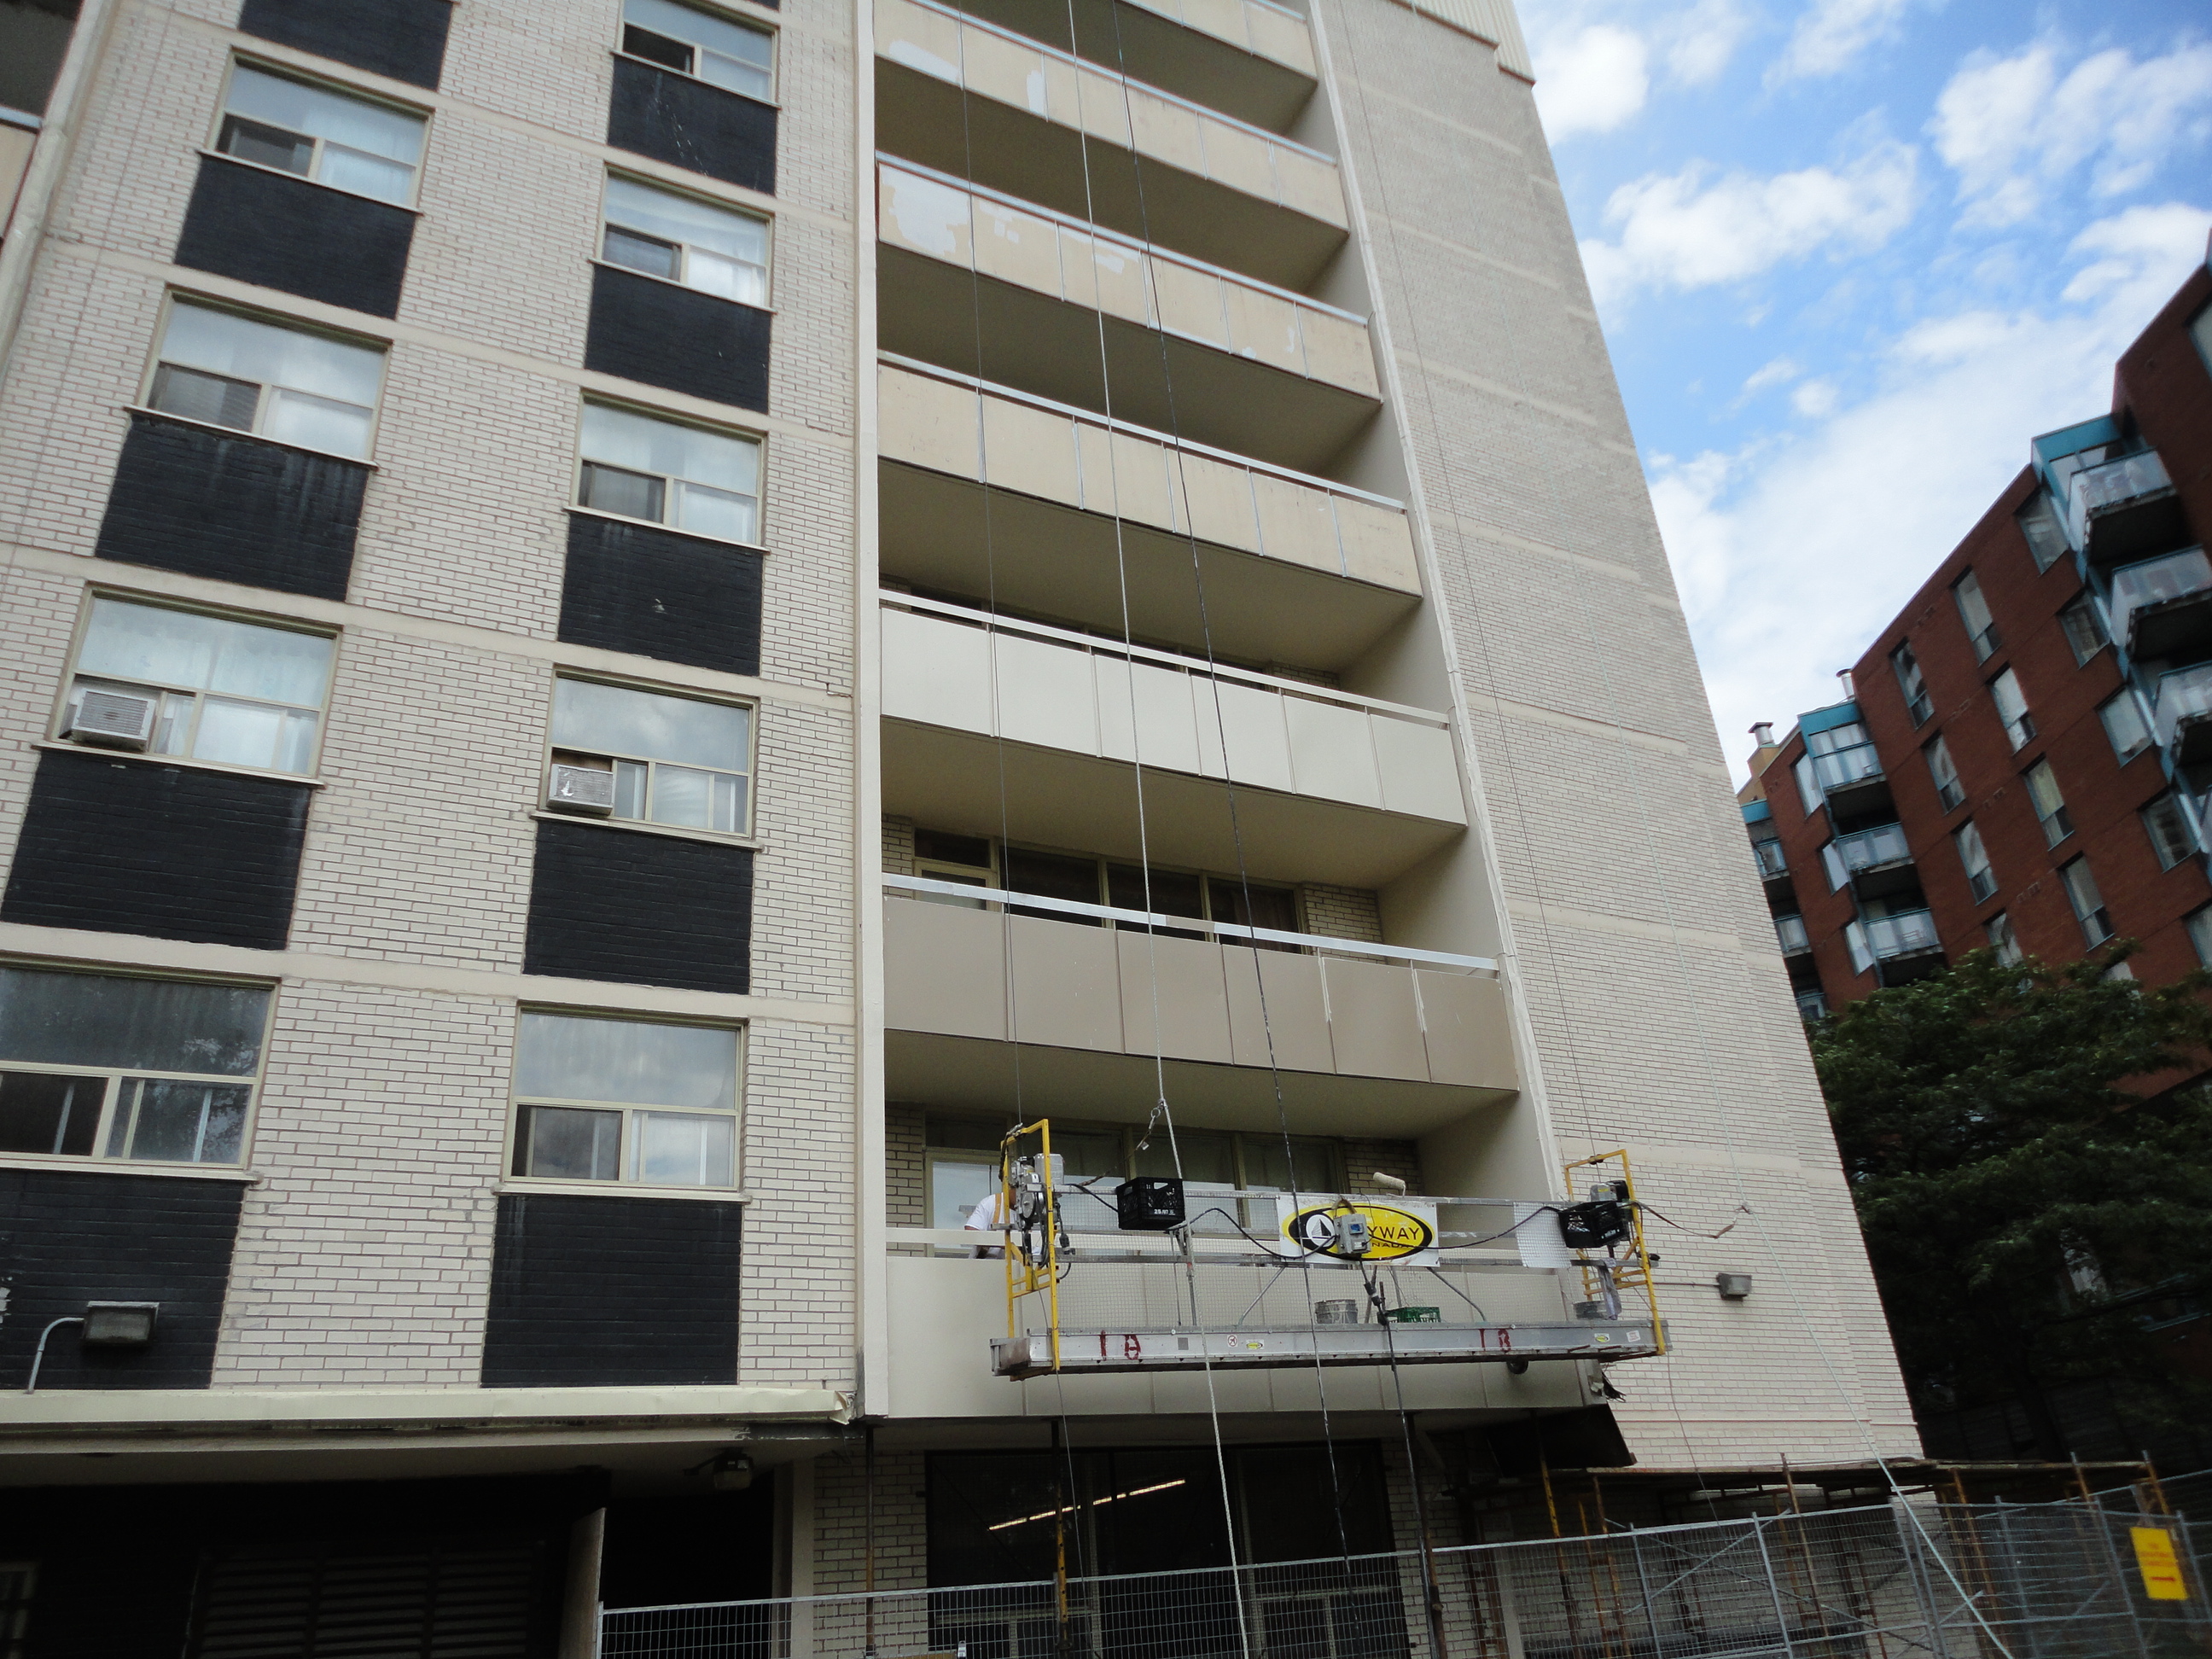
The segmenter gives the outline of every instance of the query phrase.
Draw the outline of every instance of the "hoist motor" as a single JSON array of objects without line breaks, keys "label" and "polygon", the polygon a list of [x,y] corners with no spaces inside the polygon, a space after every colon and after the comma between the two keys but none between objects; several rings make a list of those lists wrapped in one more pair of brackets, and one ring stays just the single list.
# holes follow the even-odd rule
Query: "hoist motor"
[{"label": "hoist motor", "polygon": [[1183,1225],[1187,1218],[1183,1180],[1176,1176],[1136,1176],[1123,1180],[1114,1192],[1118,1230],[1162,1232]]},{"label": "hoist motor", "polygon": [[1571,1248],[1578,1249],[1608,1247],[1627,1242],[1632,1237],[1633,1227],[1628,1206],[1616,1199],[1606,1198],[1567,1206],[1559,1210],[1559,1219],[1563,1242]]}]

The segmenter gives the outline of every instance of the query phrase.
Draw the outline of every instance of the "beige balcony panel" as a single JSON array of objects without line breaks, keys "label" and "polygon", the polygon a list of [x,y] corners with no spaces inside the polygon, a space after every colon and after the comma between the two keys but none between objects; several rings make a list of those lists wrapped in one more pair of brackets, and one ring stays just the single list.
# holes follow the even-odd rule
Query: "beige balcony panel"
[{"label": "beige balcony panel", "polygon": [[[1117,78],[1079,67],[1075,73],[1079,115],[1072,124],[1094,137],[1123,149],[1131,149],[1130,100],[1124,82]],[[1066,119],[1055,106],[1055,118]]]},{"label": "beige balcony panel", "polygon": [[1308,376],[1379,398],[1380,391],[1368,328],[1360,323],[1310,308],[1299,308],[1299,325],[1304,356],[1304,371]]},{"label": "beige balcony panel", "polygon": [[1303,308],[1273,295],[1237,284],[1222,284],[1230,349],[1240,356],[1295,374],[1304,374],[1305,366],[1301,335]]},{"label": "beige balcony panel", "polygon": [[1134,147],[1140,154],[1192,173],[1206,176],[1206,149],[1199,113],[1187,106],[1166,101],[1124,82],[1127,87],[1129,112],[1134,136]]},{"label": "beige balcony panel", "polygon": [[1310,29],[1303,21],[1269,6],[1248,4],[1244,7],[1249,42],[1253,52],[1311,76],[1318,74]]},{"label": "beige balcony panel", "polygon": [[1251,471],[1199,455],[1186,453],[1178,458],[1176,467],[1193,533],[1201,539],[1255,554],[1262,550],[1254,501]]},{"label": "beige balcony panel", "polygon": [[981,274],[1058,297],[1062,295],[1058,224],[985,198],[975,198],[974,219],[975,268]]},{"label": "beige balcony panel", "polygon": [[879,168],[879,236],[891,244],[966,269],[972,264],[973,198],[969,191],[896,169]]},{"label": "beige balcony panel", "polygon": [[1252,473],[1251,483],[1263,549],[1268,557],[1340,574],[1345,568],[1338,544],[1334,515],[1330,497],[1267,473]]},{"label": "beige balcony panel", "polygon": [[1176,262],[1157,259],[1151,262],[1160,327],[1224,349],[1231,344],[1221,294],[1224,284],[1214,274]]},{"label": "beige balcony panel", "polygon": [[1419,970],[1414,975],[1420,999],[1431,1079],[1437,1083],[1505,1088],[1518,1086],[1507,1006],[1502,983],[1493,978]]},{"label": "beige balcony panel", "polygon": [[1340,228],[1349,224],[1339,172],[1332,163],[1297,151],[1278,147],[1273,153],[1277,201],[1283,206]]},{"label": "beige balcony panel", "polygon": [[1115,494],[1124,518],[1172,532],[1182,528],[1176,517],[1170,454],[1163,446],[1130,434],[1114,433],[1110,443]]},{"label": "beige balcony panel", "polygon": [[1371,721],[1386,810],[1452,822],[1464,822],[1464,805],[1450,734],[1445,730],[1400,720],[1377,719]]},{"label": "beige balcony panel", "polygon": [[1297,793],[1379,809],[1383,805],[1370,716],[1363,711],[1297,697],[1285,697],[1282,702]]},{"label": "beige balcony panel", "polygon": [[960,386],[921,376],[885,374],[878,378],[883,453],[893,459],[971,479],[982,477],[977,454],[978,404],[988,401]]},{"label": "beige balcony panel", "polygon": [[1408,516],[1402,511],[1340,495],[1334,501],[1344,574],[1360,580],[1417,592],[1421,588]]},{"label": "beige balcony panel", "polygon": [[1107,656],[1094,656],[1093,662],[1102,755],[1109,758],[1194,775],[1201,769],[1192,677],[1141,663],[1133,664]]},{"label": "beige balcony panel", "polygon": [[1061,232],[1063,295],[1069,303],[1096,307],[1113,317],[1150,327],[1154,317],[1147,285],[1146,260],[1134,250],[1063,227]]},{"label": "beige balcony panel", "polygon": [[[1224,947],[1214,942],[1155,936],[1140,932],[1117,930],[1125,1048],[1133,1054],[1161,1053],[1165,1058],[1225,1064],[1232,1060],[1228,1001],[1224,976]],[[1157,1008],[1159,1035],[1156,1042],[1153,1023]]]},{"label": "beige balcony panel", "polygon": [[1099,752],[1099,728],[1091,659],[1087,653],[1013,634],[996,635],[1000,735],[1010,740],[1091,755]]},{"label": "beige balcony panel", "polygon": [[1336,1071],[1318,957],[1237,948],[1225,952],[1224,977],[1231,1011],[1233,1059],[1237,1065],[1321,1073]]},{"label": "beige balcony panel", "polygon": [[[1224,775],[1234,783],[1293,793],[1296,787],[1283,708],[1284,699],[1279,695],[1234,682],[1217,679],[1194,684],[1194,702],[1197,705],[1202,768],[1209,775]],[[1227,763],[1224,769],[1220,756],[1225,742]]]},{"label": "beige balcony panel", "polygon": [[1049,114],[1044,70],[1046,54],[994,33],[980,29],[961,29],[962,64],[966,85],[975,93],[1042,117]]},{"label": "beige balcony panel", "polygon": [[957,85],[962,82],[962,30],[957,18],[894,0],[878,0],[874,9],[876,33],[880,54],[907,67]]},{"label": "beige balcony panel", "polygon": [[988,735],[993,731],[991,633],[908,611],[885,609],[880,611],[884,708],[889,714]]},{"label": "beige balcony panel", "polygon": [[1075,447],[1076,425],[1063,416],[1007,399],[984,397],[981,400],[983,442],[988,482],[994,486],[1061,502],[1080,501],[1080,477]]},{"label": "beige balcony panel", "polygon": [[[1007,1039],[1005,922],[1000,915],[912,900],[890,900],[884,904],[885,960],[902,969],[885,975],[885,1020],[888,1027],[1002,1042]],[[914,971],[925,963],[928,971]]]},{"label": "beige balcony panel", "polygon": [[1204,149],[1203,170],[1208,179],[1264,199],[1273,199],[1274,183],[1271,147],[1257,134],[1218,123],[1207,125],[1203,132]]},{"label": "beige balcony panel", "polygon": [[1106,929],[1012,915],[1006,920],[1009,945],[1012,1042],[1119,1053],[1123,1051],[1119,966],[1115,933]]},{"label": "beige balcony panel", "polygon": [[1402,968],[1340,958],[1322,958],[1321,963],[1327,992],[1329,1027],[1337,1069],[1345,1073],[1426,1080],[1428,1071],[1412,973]]},{"label": "beige balcony panel", "polygon": [[1119,511],[1118,478],[1115,469],[1112,434],[1103,428],[1079,422],[1076,429],[1078,449],[1080,460],[1082,491],[1080,504],[1085,511],[1111,516]]}]

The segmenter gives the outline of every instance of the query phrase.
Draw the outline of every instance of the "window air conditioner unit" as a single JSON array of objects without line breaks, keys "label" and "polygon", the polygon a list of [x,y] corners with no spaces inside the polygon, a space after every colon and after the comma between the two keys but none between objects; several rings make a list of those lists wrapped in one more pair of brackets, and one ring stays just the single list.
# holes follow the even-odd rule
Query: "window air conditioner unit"
[{"label": "window air conditioner unit", "polygon": [[549,810],[577,815],[605,817],[611,816],[614,805],[615,775],[612,769],[555,763],[545,803]]},{"label": "window air conditioner unit", "polygon": [[88,689],[82,691],[63,736],[77,743],[137,751],[149,749],[159,698]]}]

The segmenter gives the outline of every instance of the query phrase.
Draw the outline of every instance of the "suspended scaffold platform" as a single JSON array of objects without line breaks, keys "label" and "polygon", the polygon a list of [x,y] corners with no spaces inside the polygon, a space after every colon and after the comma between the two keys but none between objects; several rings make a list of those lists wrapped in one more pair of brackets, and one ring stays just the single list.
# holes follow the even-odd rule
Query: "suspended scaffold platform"
[{"label": "suspended scaffold platform", "polygon": [[1129,1331],[1060,1328],[1056,1338],[1049,1332],[993,1340],[994,1373],[1018,1380],[1043,1376],[1188,1369],[1251,1370],[1293,1366],[1492,1363],[1585,1358],[1609,1361],[1650,1357],[1660,1352],[1650,1322],[1579,1321],[1553,1324],[1474,1326],[1439,1323],[1320,1324],[1282,1328],[1174,1328]]}]

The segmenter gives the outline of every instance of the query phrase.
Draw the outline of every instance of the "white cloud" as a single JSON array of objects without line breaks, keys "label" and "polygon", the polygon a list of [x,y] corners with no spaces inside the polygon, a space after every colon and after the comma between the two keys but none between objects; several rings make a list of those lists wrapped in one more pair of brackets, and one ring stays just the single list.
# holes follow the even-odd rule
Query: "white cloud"
[{"label": "white cloud", "polygon": [[2006,226],[2035,212],[2047,189],[2087,165],[2094,193],[2109,198],[2141,186],[2170,154],[2212,133],[2212,45],[2186,44],[2163,56],[2137,60],[2125,49],[2113,48],[2087,58],[2061,76],[2058,46],[2045,40],[2005,58],[1984,52],[1969,58],[1942,90],[1928,128],[1938,154],[1959,175],[1958,194],[1970,222]]},{"label": "white cloud", "polygon": [[1802,416],[1816,419],[1825,418],[1835,411],[1840,401],[1839,389],[1832,380],[1816,379],[1804,382],[1794,389],[1791,395],[1791,406]]},{"label": "white cloud", "polygon": [[1584,264],[1601,307],[1622,300],[1639,288],[1689,289],[1741,281],[1783,263],[1804,258],[1828,244],[1865,251],[1881,246],[1910,221],[1916,197],[1916,152],[1907,146],[1881,143],[1839,171],[1821,166],[1765,178],[1738,171],[1707,183],[1710,168],[1698,161],[1671,175],[1650,174],[1618,187],[1607,201],[1602,220],[1619,233],[1615,242],[1589,240],[1581,244]]},{"label": "white cloud", "polygon": [[1594,25],[1539,47],[1535,58],[1537,100],[1547,137],[1555,143],[1575,133],[1613,131],[1643,109],[1649,96],[1648,48],[1643,38],[1627,29],[1609,25]]},{"label": "white cloud", "polygon": [[1802,366],[1787,356],[1778,356],[1761,367],[1745,380],[1741,389],[1741,398],[1748,398],[1772,386],[1785,384],[1800,377],[1804,372]]},{"label": "white cloud", "polygon": [[1901,33],[1902,19],[1913,0],[1815,0],[1800,17],[1782,56],[1769,72],[1770,82],[1831,76],[1841,72],[1869,46],[1894,38]]},{"label": "white cloud", "polygon": [[2212,210],[2178,204],[2133,209],[2090,225],[2075,239],[2069,258],[2082,263],[2063,305],[2045,312],[1975,310],[1921,322],[1889,343],[1875,391],[1856,404],[1836,404],[1799,435],[1682,459],[1652,459],[1652,496],[1697,641],[1718,727],[1735,759],[1748,749],[1739,735],[1755,719],[1780,723],[1834,700],[1833,671],[1849,665],[2024,465],[2029,437],[2108,407],[2112,362],[2202,257]]},{"label": "white cloud", "polygon": [[1720,76],[1751,27],[1751,17],[1735,0],[1698,0],[1697,3],[1657,25],[1656,37],[1665,42],[1664,58],[1670,80],[1685,86],[1696,87],[1709,84]]}]

